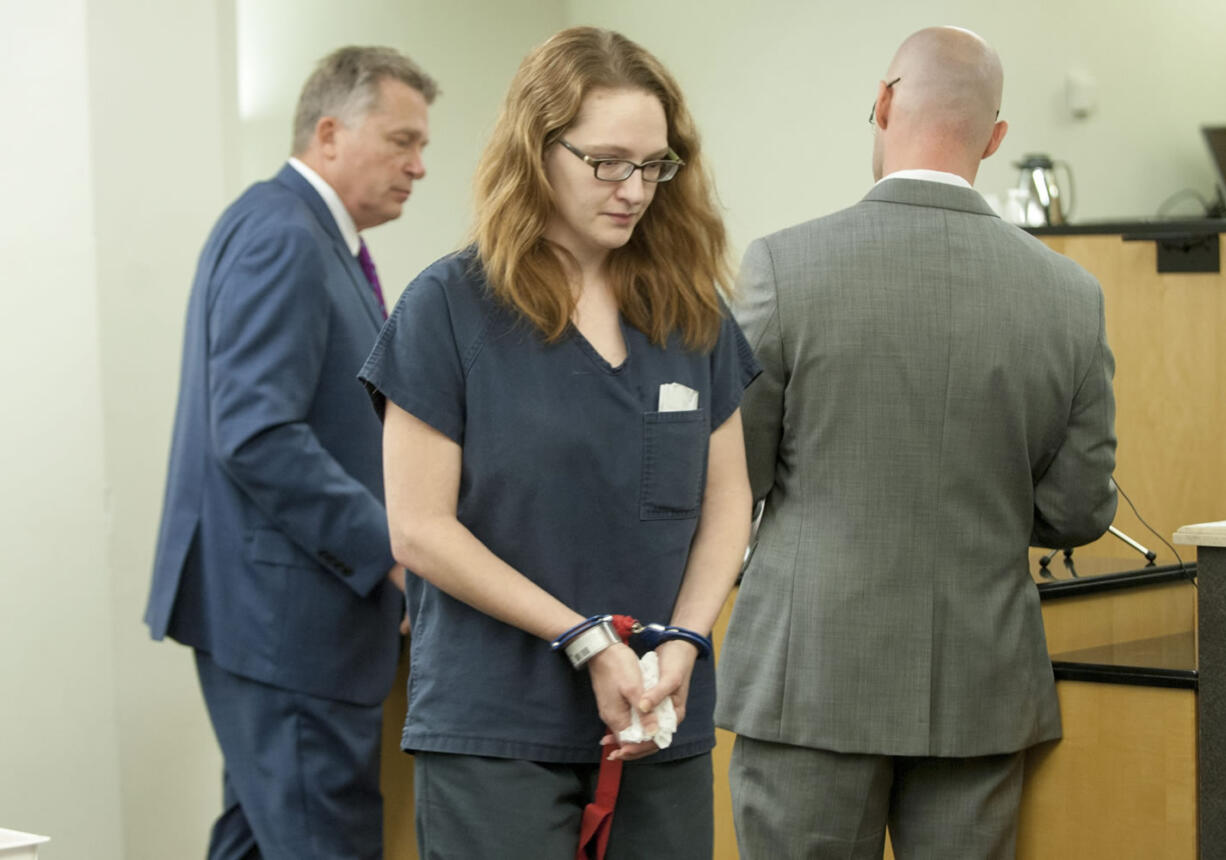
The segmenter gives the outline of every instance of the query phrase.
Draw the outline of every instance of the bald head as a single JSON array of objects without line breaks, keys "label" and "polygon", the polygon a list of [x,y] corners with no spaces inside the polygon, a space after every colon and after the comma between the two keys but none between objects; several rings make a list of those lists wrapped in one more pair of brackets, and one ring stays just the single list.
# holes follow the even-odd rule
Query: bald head
[{"label": "bald head", "polygon": [[[974,177],[979,161],[991,154],[1002,140],[1006,124],[997,122],[1003,85],[1003,72],[997,52],[975,33],[957,27],[934,27],[918,31],[906,39],[898,49],[879,88],[878,105],[879,141],[884,172],[915,167],[944,170]],[[890,166],[899,160],[927,162]],[[885,86],[897,78],[897,85]]]}]

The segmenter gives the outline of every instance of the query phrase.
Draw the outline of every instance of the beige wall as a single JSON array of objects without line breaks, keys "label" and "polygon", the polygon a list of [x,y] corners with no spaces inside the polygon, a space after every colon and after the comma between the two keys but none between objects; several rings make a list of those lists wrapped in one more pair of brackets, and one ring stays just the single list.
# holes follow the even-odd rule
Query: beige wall
[{"label": "beige wall", "polygon": [[[1182,0],[1160,7],[1143,0],[1121,0],[1108,16],[1091,0],[1033,0],[1021,8],[938,0],[918,11],[900,0],[838,7],[794,0],[604,4],[582,0],[366,0],[341,4],[317,0],[185,0],[164,6],[133,0],[0,0],[0,103],[11,122],[0,149],[4,283],[0,291],[0,363],[7,418],[0,431],[0,729],[0,826],[50,833],[47,859],[201,857],[208,823],[219,807],[220,764],[185,648],[148,643],[142,616],[162,489],[187,290],[198,250],[219,211],[246,183],[273,173],[287,151],[291,105],[313,60],[341,42],[387,42],[412,54],[440,80],[444,92],[432,112],[428,172],[401,219],[372,231],[370,241],[392,296],[425,264],[461,243],[470,218],[468,179],[513,69],[530,46],[568,22],[618,27],[659,54],[681,78],[710,150],[736,253],[756,235],[853,202],[869,184],[867,113],[878,77],[897,41],[920,25],[949,21],[976,28],[1000,47],[1007,71],[1004,115],[1013,126],[1002,152],[985,166],[979,187],[999,191],[1014,181],[1009,161],[1034,148],[1071,161],[1087,218],[1151,213],[1170,194],[1190,185],[1207,194],[1213,182],[1196,127],[1203,121],[1226,123],[1226,67],[1217,60],[1226,38],[1226,9],[1216,0]],[[1089,71],[1099,82],[1099,113],[1076,123],[1061,108],[1064,75],[1073,68]]]}]

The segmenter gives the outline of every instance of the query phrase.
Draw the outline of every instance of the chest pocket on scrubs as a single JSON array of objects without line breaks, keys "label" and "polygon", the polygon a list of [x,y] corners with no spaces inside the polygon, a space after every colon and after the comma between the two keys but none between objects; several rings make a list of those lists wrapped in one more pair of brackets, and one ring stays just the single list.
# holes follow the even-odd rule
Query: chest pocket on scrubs
[{"label": "chest pocket on scrubs", "polygon": [[691,518],[697,516],[701,503],[708,447],[708,427],[704,409],[695,410],[643,413],[643,452],[640,499],[640,520]]}]

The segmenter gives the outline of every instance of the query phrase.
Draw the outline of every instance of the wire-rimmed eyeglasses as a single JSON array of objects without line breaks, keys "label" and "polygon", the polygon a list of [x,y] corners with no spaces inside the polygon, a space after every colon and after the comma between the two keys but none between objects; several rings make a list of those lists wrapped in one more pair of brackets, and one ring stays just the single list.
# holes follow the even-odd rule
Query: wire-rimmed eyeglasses
[{"label": "wire-rimmed eyeglasses", "polygon": [[[876,100],[874,100],[870,113],[868,121],[870,125],[873,125],[875,121],[875,114]],[[899,76],[890,81],[886,85],[886,89],[890,89],[901,80],[901,76]]]},{"label": "wire-rimmed eyeglasses", "polygon": [[588,155],[564,139],[559,138],[557,142],[570,152],[593,168],[596,179],[608,182],[618,182],[625,181],[637,170],[642,171],[642,179],[647,182],[658,183],[667,182],[674,178],[679,170],[685,164],[670,147],[667,159],[650,161],[639,163],[627,159],[595,158]]}]

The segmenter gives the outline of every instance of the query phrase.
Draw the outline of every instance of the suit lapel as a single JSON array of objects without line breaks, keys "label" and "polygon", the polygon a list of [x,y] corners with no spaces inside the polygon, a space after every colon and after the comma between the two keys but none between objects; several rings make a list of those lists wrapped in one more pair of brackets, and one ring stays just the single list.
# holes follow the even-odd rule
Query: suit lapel
[{"label": "suit lapel", "polygon": [[316,190],[300,173],[287,163],[281,169],[275,177],[276,181],[286,186],[304,201],[322,228],[331,237],[333,250],[349,278],[351,284],[376,329],[381,328],[384,322],[382,313],[369,283],[356,258],[352,255],[328,206]]}]

